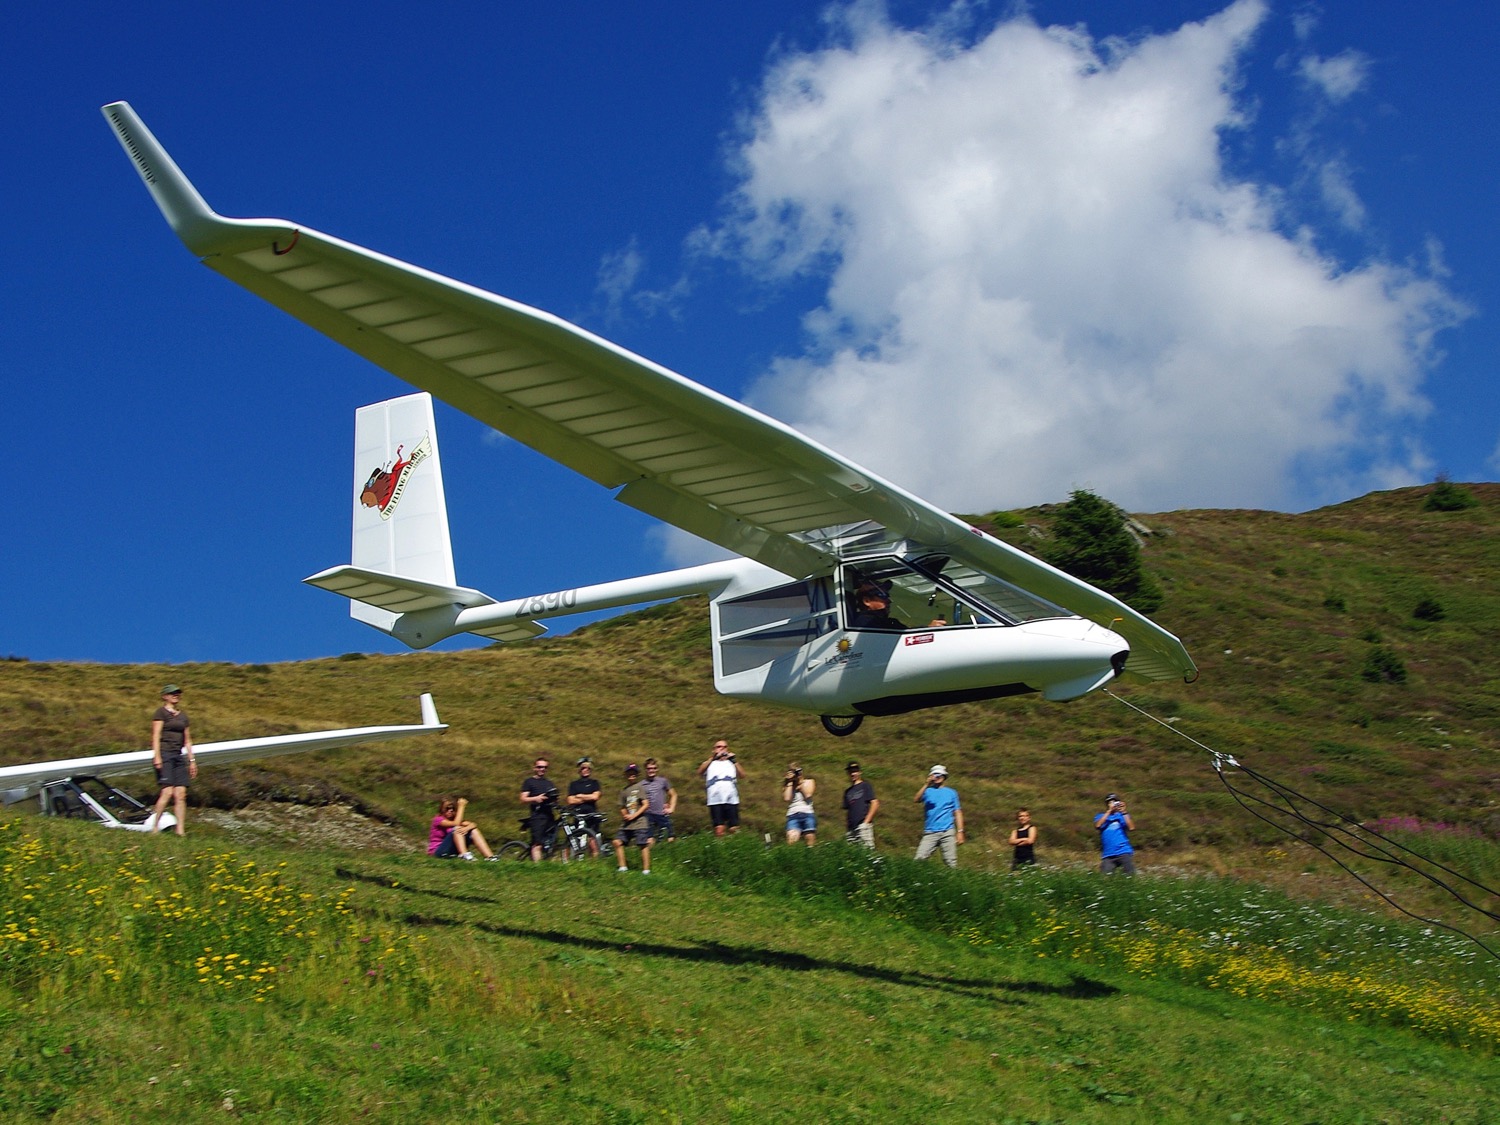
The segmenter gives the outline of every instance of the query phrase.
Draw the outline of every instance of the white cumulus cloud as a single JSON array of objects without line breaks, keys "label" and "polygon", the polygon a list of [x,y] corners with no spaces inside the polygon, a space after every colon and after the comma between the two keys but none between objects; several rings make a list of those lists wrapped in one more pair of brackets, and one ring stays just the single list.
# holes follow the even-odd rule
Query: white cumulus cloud
[{"label": "white cumulus cloud", "polygon": [[1343,102],[1365,86],[1369,71],[1369,58],[1362,53],[1350,50],[1330,58],[1311,56],[1304,57],[1299,64],[1299,73],[1310,83],[1320,90],[1333,102]]},{"label": "white cumulus cloud", "polygon": [[[713,244],[760,274],[826,278],[821,305],[805,317],[806,350],[779,358],[751,392],[753,403],[900,484],[958,511],[1050,501],[1087,486],[1137,511],[1186,506],[1306,506],[1372,487],[1422,479],[1431,467],[1405,434],[1427,408],[1420,386],[1433,360],[1432,335],[1465,313],[1432,274],[1387,260],[1340,263],[1318,249],[1316,233],[1289,223],[1277,188],[1230,173],[1223,158],[1224,134],[1252,127],[1237,69],[1267,11],[1259,0],[1240,0],[1206,21],[1129,41],[1095,41],[1083,28],[1042,28],[1023,16],[966,32],[960,8],[926,29],[898,28],[869,3],[843,9],[835,43],[782,56],[770,69],[734,154],[740,182]],[[1365,80],[1353,55],[1308,74],[1332,94]],[[1346,216],[1361,207],[1347,178],[1338,180]]]}]

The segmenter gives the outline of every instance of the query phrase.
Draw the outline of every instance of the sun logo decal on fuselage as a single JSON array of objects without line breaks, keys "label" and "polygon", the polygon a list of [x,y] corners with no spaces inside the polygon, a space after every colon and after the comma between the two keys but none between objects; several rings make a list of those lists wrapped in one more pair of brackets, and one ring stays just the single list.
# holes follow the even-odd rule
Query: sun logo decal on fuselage
[{"label": "sun logo decal on fuselage", "polygon": [[397,446],[395,458],[390,465],[376,468],[370,475],[360,492],[359,501],[362,506],[377,510],[382,520],[388,520],[399,502],[412,470],[432,453],[430,435],[424,434],[421,440],[406,459],[402,460],[403,446]]}]

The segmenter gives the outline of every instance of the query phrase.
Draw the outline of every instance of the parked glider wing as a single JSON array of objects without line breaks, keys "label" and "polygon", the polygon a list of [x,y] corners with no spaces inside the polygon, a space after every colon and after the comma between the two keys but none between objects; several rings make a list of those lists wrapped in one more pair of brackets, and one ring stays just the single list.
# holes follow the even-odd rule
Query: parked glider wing
[{"label": "parked glider wing", "polygon": [[[374,726],[195,744],[194,753],[200,765],[220,765],[241,761],[440,733],[449,729],[439,719],[432,696],[424,693],[421,697],[422,723],[412,725]],[[0,794],[6,804],[32,796],[47,782],[75,775],[110,776],[144,771],[152,767],[153,751],[145,750],[115,754],[0,767]]]},{"label": "parked glider wing", "polygon": [[542,311],[280,219],[226,219],[213,212],[125,102],[102,108],[175,233],[205,264],[399,377],[606,487],[622,502],[790,576],[814,574],[837,561],[820,530],[871,521],[924,546],[953,553],[1046,600],[1111,628],[1131,642],[1130,671],[1152,677],[1192,674],[1194,665],[1178,639],[1114,598],[968,526],[777,421]]}]

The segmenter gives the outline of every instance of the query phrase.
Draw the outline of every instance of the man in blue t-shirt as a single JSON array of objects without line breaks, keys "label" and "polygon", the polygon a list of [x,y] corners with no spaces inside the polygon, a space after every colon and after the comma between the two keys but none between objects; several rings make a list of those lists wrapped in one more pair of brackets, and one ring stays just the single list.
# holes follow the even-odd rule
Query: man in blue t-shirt
[{"label": "man in blue t-shirt", "polygon": [[936,764],[913,800],[924,807],[924,835],[914,858],[921,861],[940,848],[943,860],[951,869],[957,867],[957,846],[966,842],[962,812],[957,792],[946,785],[948,774],[946,767]]},{"label": "man in blue t-shirt", "polygon": [[1101,849],[1101,874],[1110,874],[1117,870],[1127,875],[1134,875],[1133,849],[1128,835],[1135,827],[1124,803],[1117,794],[1110,793],[1106,800],[1106,810],[1094,817],[1094,825],[1100,833]]}]

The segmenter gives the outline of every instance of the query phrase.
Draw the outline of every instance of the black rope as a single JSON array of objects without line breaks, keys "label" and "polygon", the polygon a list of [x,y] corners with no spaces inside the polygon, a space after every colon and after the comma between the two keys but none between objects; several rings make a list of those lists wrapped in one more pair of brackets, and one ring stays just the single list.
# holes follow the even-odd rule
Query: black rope
[{"label": "black rope", "polygon": [[[1420,922],[1447,930],[1473,943],[1498,961],[1500,952],[1476,936],[1460,927],[1410,911],[1316,840],[1303,835],[1251,805],[1259,805],[1279,816],[1284,816],[1325,835],[1330,843],[1360,858],[1404,868],[1449,894],[1459,903],[1488,918],[1500,922],[1500,914],[1468,899],[1459,889],[1432,872],[1405,860],[1400,851],[1488,895],[1500,897],[1500,892],[1473,879],[1318,802],[1313,799],[1238,762],[1233,756],[1218,751],[1106,689],[1105,694],[1210,754],[1214,770],[1233,799],[1250,814],[1323,855],[1350,876],[1396,910]],[[1228,769],[1236,769],[1271,793],[1275,801],[1238,787],[1228,778]],[[1307,814],[1306,805],[1321,811],[1331,820],[1318,819]]]}]

